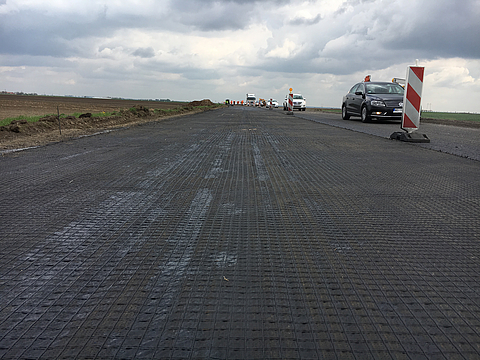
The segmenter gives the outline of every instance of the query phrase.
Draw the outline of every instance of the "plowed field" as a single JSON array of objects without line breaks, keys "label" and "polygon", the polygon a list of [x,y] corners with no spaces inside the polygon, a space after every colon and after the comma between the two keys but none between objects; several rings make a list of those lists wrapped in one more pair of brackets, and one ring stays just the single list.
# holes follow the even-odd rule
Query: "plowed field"
[{"label": "plowed field", "polygon": [[[10,124],[0,127],[0,150],[8,150],[42,145],[53,142],[61,141],[84,135],[87,135],[111,129],[164,119],[168,117],[207,110],[203,106],[215,106],[208,100],[190,103],[182,102],[168,102],[136,100],[78,98],[43,96],[29,96],[9,95],[1,94],[0,99],[0,120],[8,118],[20,118]],[[40,116],[53,115],[36,122],[28,122],[20,117]],[[109,113],[115,113],[110,116],[102,117],[79,116],[79,114],[97,114],[102,112]],[[60,124],[57,117],[57,106],[60,117]]]},{"label": "plowed field", "polygon": [[58,105],[59,112],[67,115],[80,112],[85,113],[89,112],[92,113],[117,111],[130,108],[134,106],[142,106],[153,109],[169,109],[188,104],[181,102],[168,102],[152,101],[132,100],[110,99],[79,98],[44,96],[0,95],[0,120],[7,118],[21,116],[41,116],[49,114],[56,114]]}]

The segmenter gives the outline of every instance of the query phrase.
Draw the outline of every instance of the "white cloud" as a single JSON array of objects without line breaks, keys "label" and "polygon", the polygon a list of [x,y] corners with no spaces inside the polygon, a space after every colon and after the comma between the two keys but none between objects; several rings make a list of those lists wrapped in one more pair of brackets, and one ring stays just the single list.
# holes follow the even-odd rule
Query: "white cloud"
[{"label": "white cloud", "polygon": [[465,85],[473,85],[480,80],[473,77],[470,74],[469,66],[473,66],[477,67],[480,66],[480,61],[475,64],[464,59],[456,58],[450,59],[442,59],[430,61],[425,64],[427,71],[425,81],[436,87],[455,87]]},{"label": "white cloud", "polygon": [[275,47],[277,48],[271,50],[265,55],[266,57],[281,58],[289,58],[296,54],[297,44],[293,41],[289,39],[286,39],[281,47]]}]

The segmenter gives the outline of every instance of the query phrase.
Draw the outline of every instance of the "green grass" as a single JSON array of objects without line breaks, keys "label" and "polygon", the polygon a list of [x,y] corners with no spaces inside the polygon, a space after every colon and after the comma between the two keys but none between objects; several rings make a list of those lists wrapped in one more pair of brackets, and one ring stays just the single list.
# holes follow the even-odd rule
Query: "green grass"
[{"label": "green grass", "polygon": [[437,112],[423,111],[421,115],[422,119],[437,119],[448,120],[471,121],[480,121],[480,114],[474,113],[459,113],[441,112]]},{"label": "green grass", "polygon": [[167,114],[177,112],[179,111],[179,108],[173,108],[169,109],[154,109],[155,114],[159,114],[157,113],[163,114]]},{"label": "green grass", "polygon": [[8,125],[13,121],[23,120],[27,120],[27,122],[36,122],[41,118],[49,115],[45,115],[41,116],[20,116],[8,118],[6,118],[2,120],[0,120],[0,126],[4,126]]}]

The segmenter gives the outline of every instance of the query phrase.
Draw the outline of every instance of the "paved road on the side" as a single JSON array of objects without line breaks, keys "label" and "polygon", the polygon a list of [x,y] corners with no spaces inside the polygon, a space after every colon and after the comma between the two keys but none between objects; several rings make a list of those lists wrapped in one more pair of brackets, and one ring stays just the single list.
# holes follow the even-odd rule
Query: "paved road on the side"
[{"label": "paved road on the side", "polygon": [[[432,141],[429,143],[415,143],[414,146],[418,146],[459,156],[480,161],[480,128],[471,128],[437,124],[425,122],[421,122],[418,132],[426,135]],[[298,112],[294,112],[295,117],[306,119],[329,125],[376,136],[384,137],[389,139],[392,133],[402,131],[400,127],[400,122],[390,121],[373,121],[369,123],[362,123],[358,117],[353,117],[348,120],[342,120],[341,115],[337,114],[317,112]],[[282,110],[275,109],[277,112]]]},{"label": "paved road on the side", "polygon": [[232,107],[0,156],[1,189],[0,200],[0,359],[9,359],[476,359],[480,358],[480,162],[466,158],[283,114],[279,111]]}]

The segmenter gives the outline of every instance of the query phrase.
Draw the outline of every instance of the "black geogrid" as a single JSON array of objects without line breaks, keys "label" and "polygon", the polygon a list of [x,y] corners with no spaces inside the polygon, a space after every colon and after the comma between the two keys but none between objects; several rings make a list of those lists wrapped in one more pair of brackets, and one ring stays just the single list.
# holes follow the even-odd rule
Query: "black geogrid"
[{"label": "black geogrid", "polygon": [[478,163],[281,115],[275,112],[231,108],[5,156],[0,164],[4,180],[17,186],[2,193],[0,235],[3,240],[0,265],[0,358],[226,358],[230,359],[359,358],[474,358],[480,355],[479,243],[480,171]]}]

